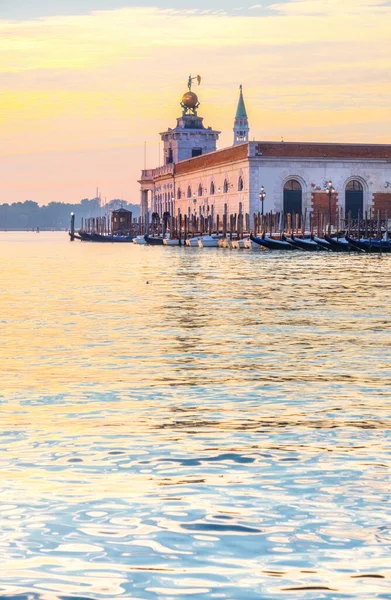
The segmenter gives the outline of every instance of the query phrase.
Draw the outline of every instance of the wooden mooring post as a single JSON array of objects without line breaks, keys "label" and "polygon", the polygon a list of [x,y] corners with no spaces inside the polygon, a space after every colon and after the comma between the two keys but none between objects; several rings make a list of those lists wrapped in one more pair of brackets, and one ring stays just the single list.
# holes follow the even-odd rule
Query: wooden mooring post
[{"label": "wooden mooring post", "polygon": [[73,242],[75,238],[75,215],[72,211],[71,215],[71,219],[70,236],[70,241],[72,241]]}]

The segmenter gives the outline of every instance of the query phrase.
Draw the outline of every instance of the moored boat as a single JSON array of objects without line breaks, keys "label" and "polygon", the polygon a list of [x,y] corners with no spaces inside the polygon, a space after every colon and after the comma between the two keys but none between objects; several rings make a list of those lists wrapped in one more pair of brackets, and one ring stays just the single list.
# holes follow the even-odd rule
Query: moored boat
[{"label": "moored boat", "polygon": [[290,244],[286,241],[282,240],[277,240],[267,237],[269,236],[257,237],[250,234],[250,239],[256,243],[268,249],[277,250],[289,251],[300,250],[300,249]]},{"label": "moored boat", "polygon": [[193,236],[195,237],[187,238],[185,244],[185,245],[189,247],[198,247],[198,241],[200,238],[200,236]]},{"label": "moored boat", "polygon": [[132,243],[135,237],[134,235],[106,235],[95,233],[88,233],[84,231],[80,231],[74,235],[75,239],[78,239],[82,241],[94,242],[105,243]]},{"label": "moored boat", "polygon": [[325,235],[325,240],[330,244],[332,252],[351,252],[349,251],[357,252],[358,248],[350,244],[349,243],[345,238],[333,238],[327,235]]},{"label": "moored boat", "polygon": [[238,239],[236,240],[232,240],[232,248],[235,249],[242,249],[246,248],[245,243],[246,240],[244,239]]},{"label": "moored boat", "polygon": [[285,239],[291,244],[305,251],[315,252],[320,251],[325,251],[326,249],[318,244],[310,238],[299,238],[293,235]]},{"label": "moored boat", "polygon": [[200,248],[213,247],[218,247],[218,237],[215,233],[215,235],[208,236],[210,235],[201,236],[198,241],[198,245]]},{"label": "moored boat", "polygon": [[329,242],[327,242],[324,238],[320,238],[312,234],[311,239],[314,241],[321,247],[326,250],[331,251],[332,251],[332,248]]},{"label": "moored boat", "polygon": [[249,238],[245,238],[244,241],[244,248],[249,249],[259,249],[260,247],[258,244]]},{"label": "moored boat", "polygon": [[134,243],[138,245],[146,245],[147,243],[144,235],[139,235],[135,237],[134,236],[133,243]]},{"label": "moored boat", "polygon": [[221,238],[220,236],[218,239],[218,247],[227,249],[231,249],[235,246],[232,245],[237,241],[236,234],[233,234],[232,237]]},{"label": "moored boat", "polygon": [[374,239],[354,239],[347,235],[346,234],[346,239],[349,244],[354,247],[363,252],[368,253],[374,253],[378,254],[383,253],[391,253],[391,243],[390,241]]},{"label": "moored boat", "polygon": [[163,245],[164,239],[163,241],[163,237],[159,236],[160,237],[149,236],[147,233],[144,237],[145,241],[146,241],[147,245]]},{"label": "moored boat", "polygon": [[176,246],[180,245],[180,240],[177,238],[164,238],[163,243],[166,246]]}]

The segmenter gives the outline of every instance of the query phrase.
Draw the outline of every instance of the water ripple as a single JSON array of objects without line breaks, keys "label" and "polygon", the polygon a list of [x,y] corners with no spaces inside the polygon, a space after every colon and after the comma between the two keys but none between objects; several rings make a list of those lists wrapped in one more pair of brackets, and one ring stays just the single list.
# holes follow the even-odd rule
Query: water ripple
[{"label": "water ripple", "polygon": [[0,503],[0,600],[104,600],[116,598],[143,600],[182,598],[250,600],[361,598],[365,600],[390,598],[390,482],[391,417],[390,257],[350,256],[217,251],[68,244],[63,234],[2,234],[0,245],[9,262],[0,264],[2,345],[0,457],[2,492]]}]

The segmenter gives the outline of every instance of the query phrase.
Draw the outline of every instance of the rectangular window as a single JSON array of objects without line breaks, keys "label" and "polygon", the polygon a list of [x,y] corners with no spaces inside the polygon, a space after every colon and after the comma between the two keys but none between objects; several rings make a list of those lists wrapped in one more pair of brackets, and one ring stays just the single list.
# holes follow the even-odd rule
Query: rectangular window
[{"label": "rectangular window", "polygon": [[192,157],[194,157],[202,155],[202,148],[193,148],[192,151]]},{"label": "rectangular window", "polygon": [[173,152],[172,148],[169,148],[167,157],[166,164],[170,164],[173,163]]}]

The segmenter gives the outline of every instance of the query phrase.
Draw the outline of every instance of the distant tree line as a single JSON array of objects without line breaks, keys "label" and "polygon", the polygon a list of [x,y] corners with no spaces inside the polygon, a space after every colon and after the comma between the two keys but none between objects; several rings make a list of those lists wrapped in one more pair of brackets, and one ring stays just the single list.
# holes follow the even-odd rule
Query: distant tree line
[{"label": "distant tree line", "polygon": [[138,217],[140,213],[139,206],[117,199],[113,199],[104,206],[102,206],[99,198],[83,199],[79,203],[71,204],[56,202],[50,202],[48,205],[40,206],[35,202],[30,200],[9,204],[4,204],[0,205],[0,230],[29,230],[38,228],[41,230],[63,230],[69,228],[70,222],[70,213],[75,212],[76,228],[80,227],[82,218],[86,218],[102,216],[111,212],[111,210],[122,207],[132,211],[134,217]]}]

